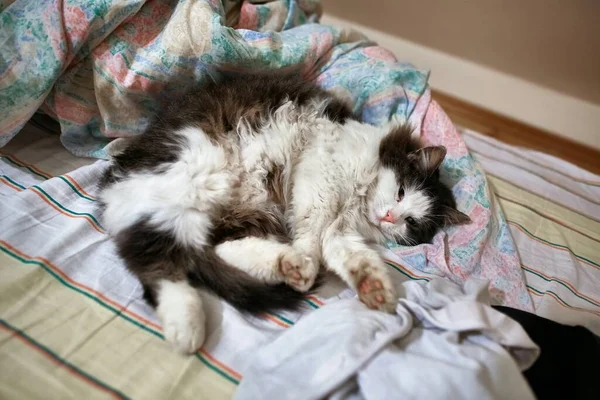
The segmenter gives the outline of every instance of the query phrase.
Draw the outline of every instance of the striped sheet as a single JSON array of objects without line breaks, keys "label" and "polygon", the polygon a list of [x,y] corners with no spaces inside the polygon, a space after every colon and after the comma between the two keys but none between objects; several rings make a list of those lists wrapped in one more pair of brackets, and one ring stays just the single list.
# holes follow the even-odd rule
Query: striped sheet
[{"label": "striped sheet", "polygon": [[[241,372],[257,348],[291,326],[307,311],[352,294],[341,285],[328,287],[320,295],[307,297],[303,312],[270,314],[254,318],[243,316],[210,296],[206,297],[210,336],[204,347],[193,357],[182,357],[174,353],[162,339],[160,324],[151,309],[142,301],[140,284],[121,267],[114,250],[94,212],[97,177],[105,162],[75,158],[64,150],[57,137],[29,127],[0,152],[0,197],[11,198],[0,211],[0,275],[0,366],[14,365],[9,374],[0,374],[0,398],[58,398],[87,396],[91,398],[230,398],[242,377]],[[571,200],[583,193],[572,187],[558,192],[563,202],[544,203],[546,189],[532,193],[520,189],[512,178],[504,176],[501,172],[487,178],[500,204],[505,210],[520,253],[530,296],[538,313],[567,322],[584,324],[595,329],[598,319],[597,299],[591,287],[597,278],[597,269],[582,269],[587,259],[597,263],[598,255],[586,245],[598,238],[596,225],[590,224],[590,214],[599,210],[573,208]],[[396,281],[431,279],[436,273],[401,262],[394,250],[388,252],[388,266]],[[582,173],[577,179],[593,184],[595,177]],[[465,134],[471,147],[477,135]],[[567,220],[561,219],[566,209],[569,213]],[[488,168],[481,155],[474,155]],[[548,231],[539,233],[539,225]],[[539,257],[550,258],[541,263]],[[541,156],[536,162],[546,162]],[[407,251],[404,260],[411,259]],[[83,266],[98,266],[92,270]]]},{"label": "striped sheet", "polygon": [[[134,320],[137,316],[120,315],[110,301],[82,284],[74,284],[57,271],[56,267],[44,260],[34,259],[4,242],[0,242],[0,272],[3,278],[0,284],[0,340],[0,359],[3,366],[9,365],[7,358],[19,360],[20,369],[0,374],[0,398],[127,398],[210,398],[214,393],[231,394],[235,385],[227,379],[215,379],[208,366],[213,361],[208,353],[205,361],[184,358],[175,354],[162,340],[156,325],[148,321]],[[34,375],[45,382],[43,386],[32,385],[29,378]],[[223,370],[237,380],[234,372]],[[11,390],[22,395],[8,396]]]},{"label": "striped sheet", "polygon": [[[96,205],[95,186],[105,162],[80,159],[67,154],[58,138],[30,126],[18,136],[23,142],[13,141],[0,152],[0,299],[0,398],[208,398],[213,399],[230,398],[242,377],[239,371],[252,359],[251,354],[263,344],[294,324],[304,312],[323,306],[326,302],[354,294],[342,286],[331,285],[324,297],[308,296],[302,312],[265,314],[259,317],[246,317],[211,296],[205,297],[209,334],[204,347],[192,357],[178,356],[163,340],[161,326],[152,309],[142,301],[142,290],[136,279],[125,270],[94,211]],[[423,279],[395,261],[388,263],[398,280]],[[47,157],[40,157],[40,149],[44,150]]]},{"label": "striped sheet", "polygon": [[600,335],[600,177],[579,168],[562,160],[537,152],[516,148],[468,130],[462,130],[463,137],[471,153],[482,165],[507,219],[521,259],[521,264],[533,302],[537,314],[563,323],[583,325]]}]

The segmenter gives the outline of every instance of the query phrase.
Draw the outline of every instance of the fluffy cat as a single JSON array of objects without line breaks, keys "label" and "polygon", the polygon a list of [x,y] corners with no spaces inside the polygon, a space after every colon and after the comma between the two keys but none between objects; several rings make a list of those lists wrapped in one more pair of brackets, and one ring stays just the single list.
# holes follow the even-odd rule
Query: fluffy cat
[{"label": "fluffy cat", "polygon": [[292,76],[244,75],[205,85],[164,106],[143,135],[131,139],[121,153],[115,155],[103,179],[100,198],[104,222],[129,270],[141,280],[146,300],[155,307],[163,324],[165,338],[182,352],[194,352],[205,340],[203,303],[198,290],[210,291],[240,310],[253,313],[298,308],[304,294],[313,288],[321,265],[340,276],[370,308],[393,312],[397,301],[391,281],[375,245],[391,240],[410,246],[429,241],[441,226],[470,222],[467,216],[457,210],[451,191],[439,182],[438,169],[447,152],[442,146],[421,148],[406,125],[376,127],[356,121],[345,104],[314,85]]}]

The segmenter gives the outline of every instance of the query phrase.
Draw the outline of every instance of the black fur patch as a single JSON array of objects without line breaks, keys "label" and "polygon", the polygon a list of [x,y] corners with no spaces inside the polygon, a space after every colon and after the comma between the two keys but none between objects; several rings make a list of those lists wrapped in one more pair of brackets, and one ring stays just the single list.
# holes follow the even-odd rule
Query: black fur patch
[{"label": "black fur patch", "polygon": [[229,135],[241,119],[245,119],[255,129],[275,110],[287,101],[291,101],[298,106],[302,106],[313,100],[325,100],[329,102],[323,114],[332,120],[341,122],[352,117],[352,112],[349,107],[329,93],[295,75],[272,73],[256,73],[225,76],[218,82],[208,82],[199,88],[190,91],[176,101],[169,100],[163,106],[164,111],[155,123],[155,129],[161,131],[166,128],[171,130],[189,126],[191,122],[201,128],[207,134],[217,141],[224,135]]},{"label": "black fur patch", "polygon": [[273,237],[278,239],[283,242],[288,242],[290,239],[284,221],[283,213],[278,209],[270,206],[271,210],[236,207],[224,213],[215,219],[212,234],[212,245],[214,246],[228,240],[234,240],[249,236],[260,237]]},{"label": "black fur patch", "polygon": [[212,245],[201,249],[187,247],[178,244],[172,234],[158,230],[149,223],[148,219],[143,219],[117,235],[116,240],[120,256],[124,259],[128,268],[138,276],[144,288],[144,297],[151,305],[156,306],[156,299],[153,288],[162,279],[173,281],[187,280],[192,286],[210,291],[240,310],[251,313],[258,313],[286,309],[297,309],[301,304],[305,295],[284,284],[267,284],[229,265],[217,256]]},{"label": "black fur patch", "polygon": [[323,115],[334,121],[343,122],[354,117],[350,108],[340,100],[314,84],[304,80],[298,75],[271,73],[256,73],[251,75],[245,74],[223,77],[219,82],[209,81],[199,88],[193,89],[176,99],[162,99],[159,113],[143,134],[132,139],[124,151],[113,158],[114,161],[101,179],[100,187],[104,187],[130,172],[151,171],[160,173],[162,166],[176,161],[184,143],[180,139],[167,133],[189,126],[198,126],[214,141],[220,142],[230,135],[241,119],[245,120],[255,129],[276,109],[289,100],[300,106],[304,105],[313,100],[324,100],[328,102]]},{"label": "black fur patch", "polygon": [[436,147],[423,148],[418,141],[411,137],[412,129],[409,125],[403,125],[391,131],[380,143],[379,156],[382,165],[394,171],[399,187],[414,187],[424,192],[431,200],[432,205],[427,218],[414,220],[413,224],[408,224],[408,238],[396,238],[400,243],[406,245],[414,245],[422,243],[430,243],[438,230],[448,225],[457,225],[470,222],[469,217],[457,210],[455,200],[451,190],[439,180],[439,167],[445,155],[445,150],[442,146]]}]

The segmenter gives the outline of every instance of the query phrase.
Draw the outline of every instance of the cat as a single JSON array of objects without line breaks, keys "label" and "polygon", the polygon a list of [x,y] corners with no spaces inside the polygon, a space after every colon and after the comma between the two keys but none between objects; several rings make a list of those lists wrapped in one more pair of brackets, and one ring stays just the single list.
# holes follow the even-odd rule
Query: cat
[{"label": "cat", "polygon": [[114,156],[101,181],[100,201],[104,223],[128,269],[138,277],[144,289],[144,298],[156,308],[166,338],[179,352],[190,353],[201,347],[205,336],[205,318],[199,290],[210,291],[243,312],[258,313],[299,307],[304,295],[315,288],[321,264],[358,291],[359,299],[372,308],[393,313],[398,299],[376,246],[391,240],[408,246],[429,242],[442,226],[469,223],[469,217],[457,210],[451,190],[439,181],[439,167],[447,153],[443,146],[422,147],[408,125],[399,124],[377,127],[358,121],[342,101],[311,83],[290,75],[247,74],[230,77],[219,83],[210,82],[165,105],[143,134],[133,138]]}]

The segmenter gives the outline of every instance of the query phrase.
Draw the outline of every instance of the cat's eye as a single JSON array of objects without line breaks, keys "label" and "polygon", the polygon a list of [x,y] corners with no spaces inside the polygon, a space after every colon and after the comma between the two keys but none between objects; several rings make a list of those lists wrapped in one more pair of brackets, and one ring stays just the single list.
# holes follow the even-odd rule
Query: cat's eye
[{"label": "cat's eye", "polygon": [[403,199],[404,195],[404,190],[401,186],[398,192],[398,194],[397,201],[399,202]]},{"label": "cat's eye", "polygon": [[414,218],[410,217],[408,217],[404,220],[410,225],[413,225],[415,222]]}]

